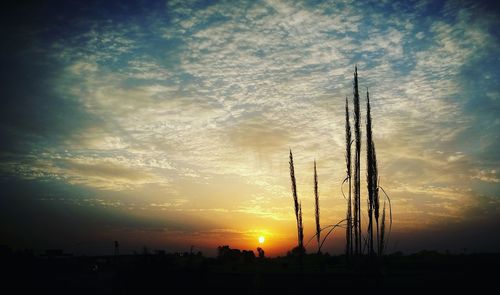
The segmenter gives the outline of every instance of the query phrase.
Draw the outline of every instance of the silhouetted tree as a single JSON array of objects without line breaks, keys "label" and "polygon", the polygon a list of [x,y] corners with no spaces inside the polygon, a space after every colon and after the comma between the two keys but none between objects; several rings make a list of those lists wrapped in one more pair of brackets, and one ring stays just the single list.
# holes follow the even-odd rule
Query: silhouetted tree
[{"label": "silhouetted tree", "polygon": [[[242,258],[242,252],[238,249],[233,249],[228,246],[229,245],[223,245],[225,246],[220,246],[217,248],[218,252],[217,258],[219,259],[226,260],[238,260],[241,256]],[[247,253],[246,255],[254,255],[252,250],[252,254]]]},{"label": "silhouetted tree", "polygon": [[258,256],[260,259],[265,258],[265,254],[264,250],[260,247],[257,248]]},{"label": "silhouetted tree", "polygon": [[255,255],[253,251],[251,250],[242,250],[241,253],[241,255],[243,259],[243,261],[247,262],[251,262],[255,259]]}]

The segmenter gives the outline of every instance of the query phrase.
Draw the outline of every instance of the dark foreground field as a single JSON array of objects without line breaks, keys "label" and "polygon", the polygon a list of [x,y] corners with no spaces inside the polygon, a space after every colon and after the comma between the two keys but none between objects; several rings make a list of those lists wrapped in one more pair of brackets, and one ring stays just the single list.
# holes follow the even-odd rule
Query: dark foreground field
[{"label": "dark foreground field", "polygon": [[343,256],[325,256],[309,255],[303,258],[302,266],[297,257],[267,258],[262,259],[251,257],[207,258],[199,255],[177,254],[104,256],[100,257],[77,257],[61,255],[47,256],[35,256],[24,253],[13,254],[2,257],[2,285],[4,290],[13,290],[10,294],[19,294],[26,291],[42,294],[311,294],[315,292],[326,292],[333,294],[348,290],[353,293],[372,291],[376,294],[381,293],[402,294],[418,292],[435,293],[439,291],[447,293],[470,290],[476,294],[491,287],[497,289],[500,254],[445,255],[432,252],[422,252],[414,255],[390,255],[378,262],[361,261],[353,262],[348,266]]}]

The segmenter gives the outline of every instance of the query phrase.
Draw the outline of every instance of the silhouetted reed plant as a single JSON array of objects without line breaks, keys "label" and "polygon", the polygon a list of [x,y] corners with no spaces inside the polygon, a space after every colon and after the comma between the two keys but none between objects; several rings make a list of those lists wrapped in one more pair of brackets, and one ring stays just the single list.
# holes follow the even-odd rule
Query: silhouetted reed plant
[{"label": "silhouetted reed plant", "polygon": [[[384,189],[380,186],[375,145],[373,137],[370,97],[368,89],[366,93],[366,149],[367,201],[368,220],[367,225],[367,236],[362,236],[361,203],[361,173],[360,160],[362,142],[360,125],[361,117],[357,67],[355,67],[353,83],[353,93],[354,141],[352,138],[349,105],[347,96],[345,102],[345,136],[346,150],[345,154],[346,164],[346,176],[341,185],[342,193],[347,203],[346,218],[336,224],[320,227],[320,213],[317,170],[316,160],[314,163],[314,188],[316,233],[307,243],[316,237],[319,254],[325,241],[336,227],[345,227],[346,242],[345,251],[347,257],[358,256],[365,254],[372,256],[383,256],[392,227],[392,210],[391,201]],[[305,253],[303,241],[302,206],[298,199],[292,151],[290,149],[290,171],[291,183],[298,234],[298,244],[297,249],[301,253]],[[386,235],[386,200],[389,206],[389,225],[388,231]],[[354,156],[354,174],[352,170],[351,146],[353,142],[355,143]],[[380,216],[380,190],[385,196],[381,217]],[[346,183],[349,187],[347,197],[345,196],[343,187]],[[326,235],[321,238],[321,231],[329,229]],[[353,188],[354,196],[350,193]]]}]

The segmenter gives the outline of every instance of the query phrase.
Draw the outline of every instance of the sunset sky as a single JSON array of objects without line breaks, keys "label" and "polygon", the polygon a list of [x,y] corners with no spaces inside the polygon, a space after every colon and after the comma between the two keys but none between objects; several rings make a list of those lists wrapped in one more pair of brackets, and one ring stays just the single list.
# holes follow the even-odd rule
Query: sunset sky
[{"label": "sunset sky", "polygon": [[[2,8],[0,118],[0,243],[17,248],[61,248],[74,253],[112,253],[113,241],[118,239],[125,254],[143,248],[188,251],[191,246],[212,256],[219,245],[255,250],[260,235],[266,238],[262,246],[268,255],[283,255],[296,244],[295,218],[289,180],[288,151],[293,149],[299,197],[303,206],[306,241],[314,234],[313,161],[317,160],[322,224],[327,226],[344,218],[346,205],[340,189],[345,175],[344,99],[352,96],[353,70],[357,63],[362,93],[369,87],[381,185],[392,198],[394,222],[388,250],[411,252],[423,249],[462,251],[500,251],[500,38],[500,9],[489,2],[473,1],[134,1],[134,5],[116,1],[51,1]],[[343,252],[345,233],[340,229],[325,245],[325,251],[338,254]],[[366,217],[365,155],[362,151],[362,210]],[[314,252],[316,245],[313,240],[307,249]],[[364,127],[365,101],[363,93],[362,109]]]}]

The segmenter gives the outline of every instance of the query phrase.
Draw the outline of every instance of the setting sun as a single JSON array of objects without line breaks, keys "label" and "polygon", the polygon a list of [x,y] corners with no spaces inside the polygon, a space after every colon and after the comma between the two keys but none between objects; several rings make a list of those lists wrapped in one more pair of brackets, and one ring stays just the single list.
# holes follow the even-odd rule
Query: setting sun
[{"label": "setting sun", "polygon": [[259,236],[258,240],[260,244],[263,244],[265,241],[265,237],[263,236]]}]

